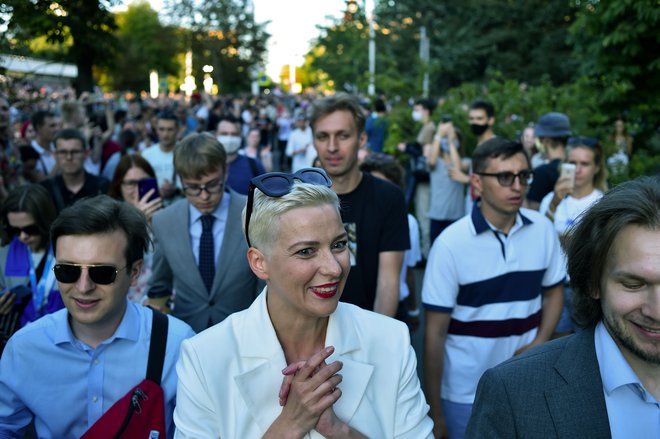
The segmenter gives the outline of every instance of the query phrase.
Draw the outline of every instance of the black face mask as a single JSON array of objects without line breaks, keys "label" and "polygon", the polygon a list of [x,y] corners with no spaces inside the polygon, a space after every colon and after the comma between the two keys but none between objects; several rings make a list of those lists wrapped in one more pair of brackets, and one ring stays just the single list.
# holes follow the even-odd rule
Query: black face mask
[{"label": "black face mask", "polygon": [[470,124],[470,129],[474,135],[479,136],[483,134],[489,127],[488,123],[483,125],[475,124]]}]

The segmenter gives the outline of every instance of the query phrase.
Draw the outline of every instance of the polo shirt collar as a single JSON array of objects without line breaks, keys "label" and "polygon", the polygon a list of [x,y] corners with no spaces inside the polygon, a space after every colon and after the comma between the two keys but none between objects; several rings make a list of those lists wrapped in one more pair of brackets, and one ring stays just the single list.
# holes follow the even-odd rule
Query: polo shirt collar
[{"label": "polo shirt collar", "polygon": [[[108,344],[117,339],[125,339],[131,341],[137,341],[139,336],[140,328],[140,320],[138,308],[126,299],[126,310],[122,319],[114,334],[107,340],[101,344]],[[55,324],[53,340],[55,344],[69,343],[75,346],[82,342],[75,337],[68,322],[68,310],[64,309],[54,314]]]},{"label": "polo shirt collar", "polygon": [[[473,204],[471,215],[471,220],[474,228],[477,235],[490,230],[494,230],[489,224],[483,215],[479,207],[480,200],[482,199],[478,198]],[[516,216],[516,221],[511,231],[516,230],[523,226],[530,225],[534,222],[530,219],[524,215],[519,211]]]}]

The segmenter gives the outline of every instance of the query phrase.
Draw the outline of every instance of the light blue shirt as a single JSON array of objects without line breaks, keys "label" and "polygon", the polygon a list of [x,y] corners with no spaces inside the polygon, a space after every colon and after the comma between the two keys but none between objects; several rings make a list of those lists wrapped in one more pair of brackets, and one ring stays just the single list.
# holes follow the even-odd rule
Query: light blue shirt
[{"label": "light blue shirt", "polygon": [[[227,222],[231,193],[226,190],[221,201],[212,214],[215,218],[213,225],[214,249],[214,259],[217,263],[219,256],[222,243]],[[191,241],[193,254],[197,265],[199,265],[199,250],[202,231],[201,213],[191,204],[189,204],[189,214],[190,220],[189,233]]]},{"label": "light blue shirt", "polygon": [[602,380],[612,439],[625,438],[660,438],[660,405],[653,395],[645,389],[637,376],[626,360],[601,320],[597,326],[595,332],[595,348]]},{"label": "light blue shirt", "polygon": [[[60,438],[79,437],[90,427],[118,400],[145,378],[151,332],[153,312],[148,308],[128,301],[126,312],[114,335],[94,349],[75,338],[68,323],[68,311],[64,309],[44,317],[24,327],[10,339],[0,361],[0,438],[17,438],[34,417],[38,438]],[[190,326],[175,318],[169,317],[167,346],[161,383],[164,393],[167,436],[172,437],[175,431],[172,416],[175,405],[177,379],[175,367],[182,341],[194,335]]]}]

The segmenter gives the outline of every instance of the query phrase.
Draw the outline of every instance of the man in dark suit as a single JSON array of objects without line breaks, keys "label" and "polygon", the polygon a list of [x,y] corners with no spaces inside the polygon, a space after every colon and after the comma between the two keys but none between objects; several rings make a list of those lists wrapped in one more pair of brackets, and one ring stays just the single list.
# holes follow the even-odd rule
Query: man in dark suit
[{"label": "man in dark suit", "polygon": [[552,341],[487,371],[481,379],[467,432],[469,438],[496,437],[623,438],[660,437],[659,411],[660,391],[660,177],[645,177],[619,185],[591,207],[570,235],[567,242],[568,270],[573,287],[572,310],[574,321],[584,329],[571,336]]},{"label": "man in dark suit", "polygon": [[148,294],[150,304],[167,311],[166,303],[170,302],[173,315],[183,320],[199,332],[223,320],[232,313],[247,308],[257,295],[262,286],[247,264],[247,244],[242,231],[241,213],[246,203],[245,197],[226,187],[227,169],[227,154],[215,137],[207,133],[189,135],[178,144],[174,152],[174,164],[176,172],[181,178],[186,199],[178,201],[155,215],[152,226],[154,237],[153,271]]}]

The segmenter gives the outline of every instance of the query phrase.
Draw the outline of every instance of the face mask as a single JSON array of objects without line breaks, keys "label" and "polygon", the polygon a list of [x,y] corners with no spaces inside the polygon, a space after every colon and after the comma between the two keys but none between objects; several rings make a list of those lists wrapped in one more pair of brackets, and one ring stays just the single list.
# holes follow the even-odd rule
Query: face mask
[{"label": "face mask", "polygon": [[232,154],[236,152],[240,148],[241,144],[241,137],[237,136],[225,135],[220,135],[222,136],[217,136],[217,140],[222,144],[227,154]]},{"label": "face mask", "polygon": [[412,119],[416,122],[418,122],[422,120],[422,116],[421,112],[413,110],[412,115]]},{"label": "face mask", "polygon": [[470,129],[474,135],[480,136],[481,135],[489,128],[488,124],[481,125],[477,124],[470,124]]}]

